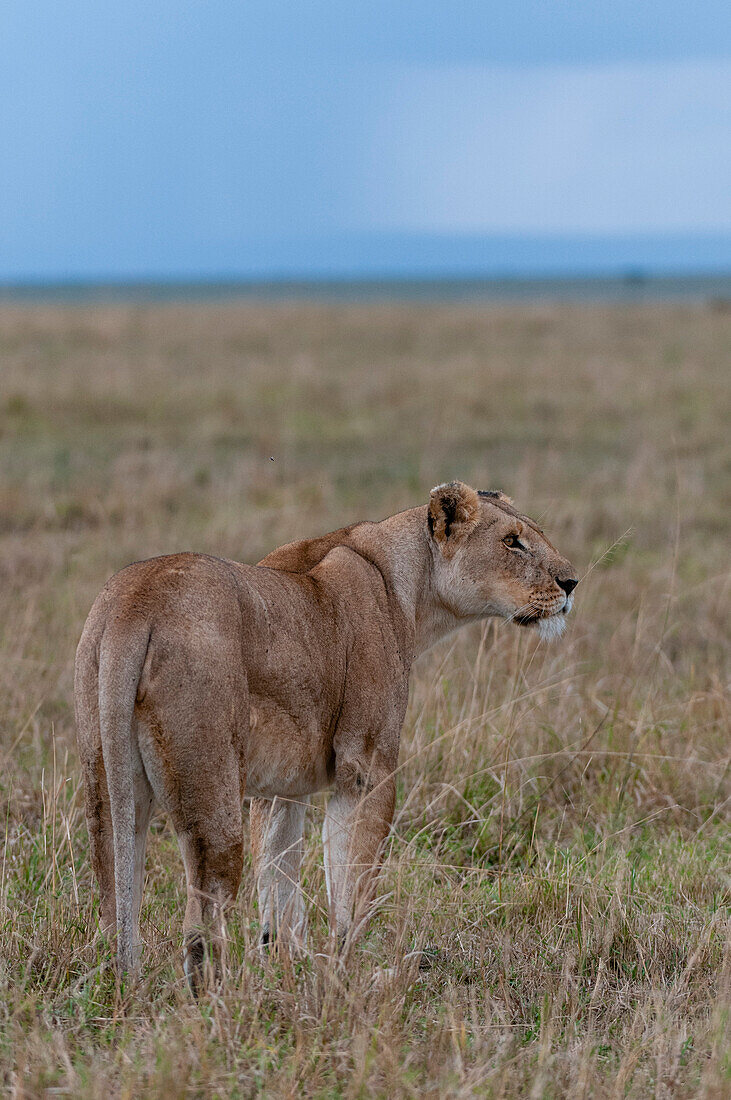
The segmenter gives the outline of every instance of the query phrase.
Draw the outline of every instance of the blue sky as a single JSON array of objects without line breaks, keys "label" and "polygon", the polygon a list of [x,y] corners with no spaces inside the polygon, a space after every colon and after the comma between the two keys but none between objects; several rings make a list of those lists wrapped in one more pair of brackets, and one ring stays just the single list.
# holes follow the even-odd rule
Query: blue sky
[{"label": "blue sky", "polygon": [[731,269],[731,5],[713,0],[612,0],[514,0],[512,4],[382,0],[252,0],[85,2],[30,1],[5,7],[0,22],[0,279],[189,278],[321,275],[490,273],[642,267]]}]

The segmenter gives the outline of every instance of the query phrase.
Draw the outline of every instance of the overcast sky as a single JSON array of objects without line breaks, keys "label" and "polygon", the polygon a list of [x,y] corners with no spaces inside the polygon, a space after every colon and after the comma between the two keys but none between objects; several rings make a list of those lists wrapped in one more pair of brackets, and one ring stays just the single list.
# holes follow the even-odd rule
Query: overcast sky
[{"label": "overcast sky", "polygon": [[688,238],[699,238],[707,254],[731,267],[731,5],[713,0],[612,0],[515,0],[511,3],[377,0],[199,0],[125,0],[121,3],[31,1],[4,7],[0,24],[0,279],[364,273],[421,267],[427,240],[432,274],[464,242],[498,236],[510,255],[509,238],[663,238],[667,262],[688,263]]}]

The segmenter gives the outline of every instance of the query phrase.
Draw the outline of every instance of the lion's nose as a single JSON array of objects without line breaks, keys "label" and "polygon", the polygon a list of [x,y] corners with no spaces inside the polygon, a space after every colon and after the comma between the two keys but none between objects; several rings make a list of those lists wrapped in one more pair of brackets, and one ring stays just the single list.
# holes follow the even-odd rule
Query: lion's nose
[{"label": "lion's nose", "polygon": [[567,596],[574,590],[578,583],[577,579],[564,579],[556,578],[558,584]]}]

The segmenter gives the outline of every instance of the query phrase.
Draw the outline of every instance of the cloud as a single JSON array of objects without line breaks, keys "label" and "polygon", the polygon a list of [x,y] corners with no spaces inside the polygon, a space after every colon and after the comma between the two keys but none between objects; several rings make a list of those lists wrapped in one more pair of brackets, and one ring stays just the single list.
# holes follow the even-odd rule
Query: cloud
[{"label": "cloud", "polygon": [[731,229],[731,62],[701,61],[510,69],[479,66],[402,68],[383,75],[378,103],[361,155],[360,173],[367,181],[371,224],[379,228],[445,232],[524,232],[557,233],[704,232]]}]

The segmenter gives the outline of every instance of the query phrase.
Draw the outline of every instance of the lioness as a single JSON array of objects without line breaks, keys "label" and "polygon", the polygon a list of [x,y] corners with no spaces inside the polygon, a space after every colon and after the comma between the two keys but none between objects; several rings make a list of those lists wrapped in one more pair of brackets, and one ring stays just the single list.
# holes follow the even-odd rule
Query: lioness
[{"label": "lioness", "polygon": [[124,970],[135,966],[139,957],[138,932],[148,826],[156,804],[169,814],[179,842],[186,873],[185,970],[194,991],[200,986],[207,953],[220,971],[226,906],[236,897],[243,865],[242,799],[251,798],[251,832],[264,944],[274,937],[303,941],[306,915],[298,881],[306,803],[312,793],[334,786],[322,832],[331,923],[340,940],[356,931],[366,914],[394,807],[396,766],[412,661],[437,641],[462,625],[495,615],[550,637],[562,631],[577,581],[573,570],[533,521],[518,512],[502,492],[479,492],[457,481],[434,488],[429,502],[376,523],[364,522],[276,549],[255,566],[186,552],[134,563],[111,578],[92,607],[77,650],[75,680],[76,713],[93,868],[101,890],[101,922],[110,933],[116,928],[118,960]]}]

